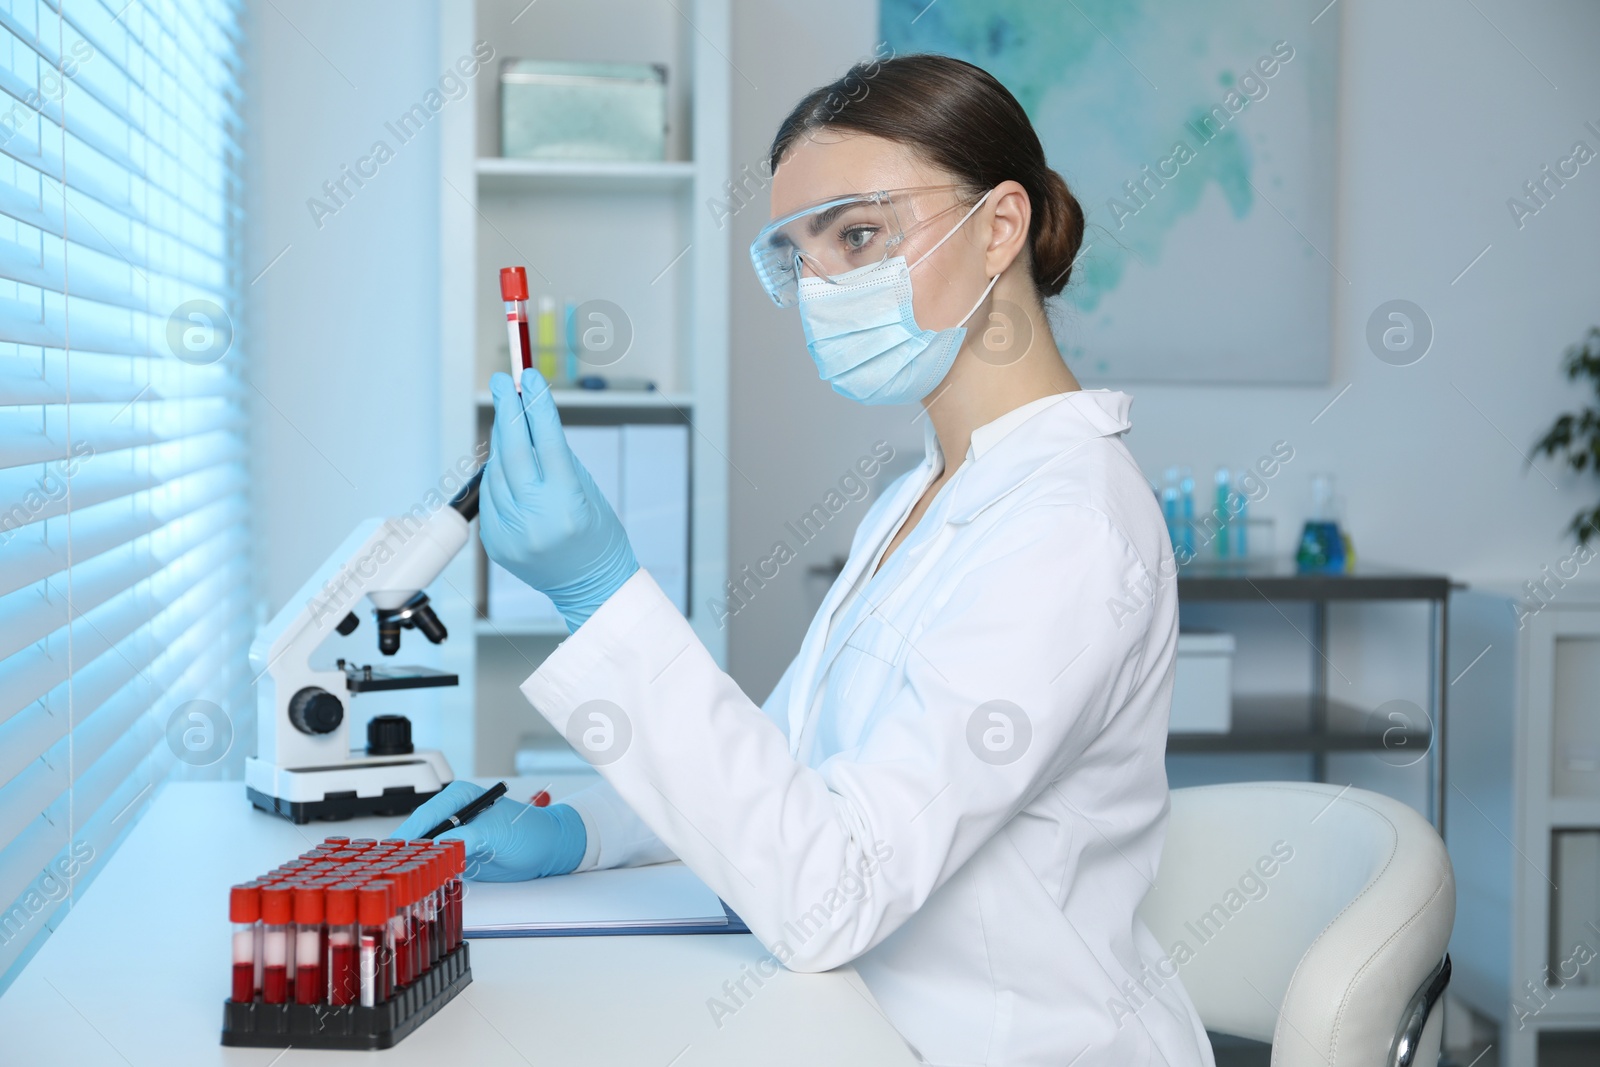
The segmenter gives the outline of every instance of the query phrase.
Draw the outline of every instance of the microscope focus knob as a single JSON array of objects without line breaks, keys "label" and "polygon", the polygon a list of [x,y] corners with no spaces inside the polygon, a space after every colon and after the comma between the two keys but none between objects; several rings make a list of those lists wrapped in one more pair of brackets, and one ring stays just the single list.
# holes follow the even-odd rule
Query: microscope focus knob
[{"label": "microscope focus knob", "polygon": [[312,735],[331,733],[338,728],[343,718],[343,706],[336,696],[318,687],[306,687],[294,694],[289,703],[288,713],[291,723],[301,732]]}]

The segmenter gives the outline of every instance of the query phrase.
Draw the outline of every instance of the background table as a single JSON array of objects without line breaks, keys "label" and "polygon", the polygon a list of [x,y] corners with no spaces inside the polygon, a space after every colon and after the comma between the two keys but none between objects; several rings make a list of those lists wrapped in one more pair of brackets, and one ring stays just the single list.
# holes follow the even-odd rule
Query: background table
[{"label": "background table", "polygon": [[[731,1004],[723,983],[738,980],[769,954],[750,934],[492,939],[471,940],[472,984],[400,1044],[381,1054],[221,1047],[222,1006],[230,985],[227,887],[266,871],[333,833],[382,838],[399,823],[394,819],[358,819],[298,827],[249,807],[242,782],[169,783],[61,925],[0,1000],[0,1063],[95,1065],[343,1065],[378,1055],[387,1064],[553,1067],[566,1064],[692,1067],[711,1064],[898,1065],[916,1062],[851,967],[814,975],[780,971],[753,992],[732,1015],[714,1019],[707,1002],[714,997]],[[508,780],[511,797],[525,800],[547,782],[525,778]],[[573,778],[552,783],[556,799],[594,779]]]}]

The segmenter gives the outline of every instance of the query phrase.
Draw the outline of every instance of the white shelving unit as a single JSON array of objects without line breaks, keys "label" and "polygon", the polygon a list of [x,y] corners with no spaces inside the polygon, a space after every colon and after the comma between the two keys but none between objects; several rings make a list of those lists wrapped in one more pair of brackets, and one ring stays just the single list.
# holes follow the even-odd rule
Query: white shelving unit
[{"label": "white shelving unit", "polygon": [[[1500,1067],[1535,1067],[1548,1040],[1582,1041],[1586,1052],[1600,1049],[1600,958],[1600,932],[1584,927],[1561,937],[1552,902],[1564,887],[1594,913],[1597,902],[1583,895],[1586,878],[1559,869],[1554,841],[1561,831],[1600,831],[1600,720],[1594,709],[1600,686],[1600,586],[1573,583],[1551,591],[1548,605],[1521,621],[1514,607],[1528,599],[1524,590],[1480,585],[1453,596],[1450,612],[1450,725],[1446,837],[1457,880],[1457,914],[1450,950],[1454,971],[1449,992],[1500,1026]],[[1587,946],[1587,963],[1572,957],[1578,940]]]},{"label": "white shelving unit", "polygon": [[[686,412],[694,406],[694,396],[689,393],[636,392],[601,390],[592,391],[584,390],[554,389],[558,409],[587,408],[606,410],[652,409],[672,409]],[[475,402],[481,408],[488,408],[493,404],[488,391],[481,391],[475,395]]]},{"label": "white shelving unit", "polygon": [[[618,363],[601,372],[653,380],[659,392],[556,390],[557,406],[572,423],[681,422],[690,428],[689,619],[715,660],[726,663],[726,635],[699,606],[721,593],[727,571],[728,307],[729,240],[711,210],[729,176],[729,0],[688,0],[675,6],[654,0],[608,0],[604,4],[528,5],[525,0],[446,0],[440,6],[440,70],[448,69],[482,42],[494,49],[466,97],[440,111],[441,462],[449,468],[486,438],[492,418],[486,380],[506,364],[498,268],[526,265],[531,297],[609,301],[622,309],[632,328],[632,344]],[[654,163],[542,162],[498,157],[499,64],[509,58],[650,62],[668,67],[668,159]],[[484,618],[486,561],[480,548],[455,561],[439,583],[451,639],[445,657],[463,683],[445,698],[445,729],[470,731],[476,766],[457,773],[509,773],[518,741],[548,728],[515,688],[566,635],[565,628]]]},{"label": "white shelving unit", "polygon": [[697,169],[694,163],[685,161],[572,163],[560,161],[536,161],[480,157],[476,161],[479,189],[495,193],[532,193],[601,189],[612,191],[634,191],[691,186]]}]

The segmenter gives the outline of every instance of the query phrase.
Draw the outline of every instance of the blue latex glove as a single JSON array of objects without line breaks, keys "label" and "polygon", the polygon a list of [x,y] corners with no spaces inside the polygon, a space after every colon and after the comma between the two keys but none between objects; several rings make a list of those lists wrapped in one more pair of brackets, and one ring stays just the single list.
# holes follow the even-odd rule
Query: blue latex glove
[{"label": "blue latex glove", "polygon": [[[501,797],[488,809],[463,826],[440,834],[435,840],[458,838],[466,843],[466,877],[484,881],[518,881],[572,872],[581,862],[588,842],[581,816],[568,805],[557,804],[542,808]],[[392,836],[416,839],[485,792],[486,788],[458,779],[414,811]]]},{"label": "blue latex glove", "polygon": [[488,557],[551,600],[574,632],[640,567],[621,523],[567,443],[550,389],[536,370],[524,371],[520,398],[507,374],[495,373],[489,382],[495,409],[491,448],[481,485],[479,525],[480,536]]}]

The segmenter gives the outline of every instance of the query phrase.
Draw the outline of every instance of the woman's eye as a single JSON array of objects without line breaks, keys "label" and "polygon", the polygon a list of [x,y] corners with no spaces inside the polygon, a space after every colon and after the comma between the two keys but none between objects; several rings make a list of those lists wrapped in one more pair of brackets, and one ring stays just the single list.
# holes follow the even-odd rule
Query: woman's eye
[{"label": "woman's eye", "polygon": [[874,228],[863,226],[849,227],[841,233],[842,243],[847,251],[858,252],[870,244],[875,232]]}]

